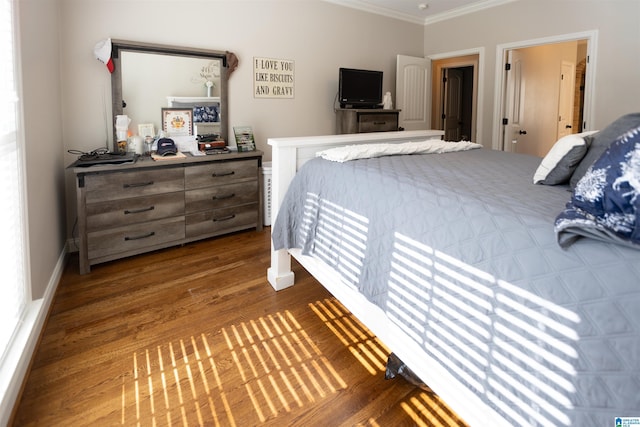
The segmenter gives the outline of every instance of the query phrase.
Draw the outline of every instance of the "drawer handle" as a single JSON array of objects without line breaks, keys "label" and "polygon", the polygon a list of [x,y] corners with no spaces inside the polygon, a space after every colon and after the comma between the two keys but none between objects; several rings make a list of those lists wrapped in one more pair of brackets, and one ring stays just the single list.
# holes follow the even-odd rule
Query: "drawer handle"
[{"label": "drawer handle", "polygon": [[130,237],[129,236],[125,236],[124,240],[127,241],[138,240],[143,239],[154,236],[155,234],[155,232],[150,232],[148,233],[143,235]]},{"label": "drawer handle", "polygon": [[124,213],[125,215],[130,214],[134,214],[141,213],[154,210],[155,209],[154,206],[149,206],[151,207],[138,209],[130,210],[124,210]]},{"label": "drawer handle", "polygon": [[229,199],[235,197],[235,193],[232,193],[228,195],[218,196],[213,196],[212,199],[215,200],[220,200]]},{"label": "drawer handle", "polygon": [[373,124],[378,125],[382,125],[386,124],[386,121],[380,122],[381,121],[375,122],[374,120]]},{"label": "drawer handle", "polygon": [[123,188],[131,188],[147,186],[155,184],[154,183],[154,181],[149,181],[145,182],[128,184],[123,184]]},{"label": "drawer handle", "polygon": [[221,177],[233,175],[235,174],[235,171],[230,171],[232,172],[218,173],[212,173],[212,177]]},{"label": "drawer handle", "polygon": [[213,220],[214,222],[223,221],[231,220],[231,219],[235,218],[236,215],[234,214],[224,217],[218,218],[214,218]]}]

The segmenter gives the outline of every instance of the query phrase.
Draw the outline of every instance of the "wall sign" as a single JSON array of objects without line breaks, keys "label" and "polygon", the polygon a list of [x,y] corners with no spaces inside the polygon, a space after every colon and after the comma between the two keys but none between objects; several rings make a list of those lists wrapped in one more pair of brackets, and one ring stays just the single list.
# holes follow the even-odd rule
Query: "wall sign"
[{"label": "wall sign", "polygon": [[254,57],[254,98],[294,98],[294,61],[282,59],[264,58]]}]

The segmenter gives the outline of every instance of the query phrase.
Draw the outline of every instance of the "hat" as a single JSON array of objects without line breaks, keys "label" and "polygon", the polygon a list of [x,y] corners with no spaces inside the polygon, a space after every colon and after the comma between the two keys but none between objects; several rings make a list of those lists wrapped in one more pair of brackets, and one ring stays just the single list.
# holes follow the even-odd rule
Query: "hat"
[{"label": "hat", "polygon": [[157,154],[160,156],[171,155],[175,155],[178,151],[175,143],[172,139],[166,138],[160,138],[157,143]]},{"label": "hat", "polygon": [[110,73],[113,73],[114,69],[114,64],[112,58],[112,45],[111,40],[112,39],[108,38],[97,43],[94,48],[94,56],[100,61],[104,63],[107,67]]}]

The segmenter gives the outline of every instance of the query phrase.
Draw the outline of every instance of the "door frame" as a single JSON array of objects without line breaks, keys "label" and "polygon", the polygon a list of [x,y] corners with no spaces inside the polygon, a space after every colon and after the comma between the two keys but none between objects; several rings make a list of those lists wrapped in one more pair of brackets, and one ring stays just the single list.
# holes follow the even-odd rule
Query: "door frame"
[{"label": "door frame", "polygon": [[[432,73],[431,80],[432,88],[435,79],[441,79],[442,68],[452,68],[468,66],[474,66],[474,72],[473,104],[472,109],[472,134],[469,138],[474,142],[481,144],[483,116],[482,108],[484,96],[484,73],[485,69],[484,62],[484,47],[463,50],[430,55],[427,57],[432,65],[434,61],[446,59],[452,59],[469,56],[477,56],[478,60],[474,61],[464,60],[447,63],[445,67],[440,67],[437,71]],[[441,99],[440,89],[436,89],[438,93],[429,90],[429,94],[428,105],[433,105],[434,98]],[[441,106],[437,107],[441,109]]]},{"label": "door frame", "polygon": [[508,51],[518,49],[570,41],[587,40],[587,66],[584,95],[583,120],[583,131],[592,129],[594,121],[594,109],[597,48],[598,30],[586,31],[523,41],[500,44],[496,46],[495,84],[494,103],[494,123],[492,137],[492,149],[502,150],[504,136],[502,120],[505,115],[506,108],[505,103],[505,89],[507,72],[504,65]]}]

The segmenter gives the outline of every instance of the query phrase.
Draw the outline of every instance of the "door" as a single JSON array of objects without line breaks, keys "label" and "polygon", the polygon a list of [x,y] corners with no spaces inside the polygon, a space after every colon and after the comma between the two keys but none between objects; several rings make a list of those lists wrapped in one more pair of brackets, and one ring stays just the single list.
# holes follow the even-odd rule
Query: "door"
[{"label": "door", "polygon": [[574,95],[575,93],[575,74],[576,64],[566,61],[562,61],[560,75],[560,83],[558,115],[557,140],[564,136],[577,132],[577,130],[573,130]]},{"label": "door", "polygon": [[521,127],[524,120],[524,105],[525,87],[522,75],[523,71],[523,60],[521,54],[516,50],[509,50],[507,53],[507,62],[505,66],[506,77],[505,106],[505,113],[506,125],[504,126],[503,133],[502,150],[509,152],[518,152],[517,142],[522,136],[526,135],[526,131]]},{"label": "door", "polygon": [[461,139],[463,118],[462,115],[462,103],[463,83],[464,75],[462,71],[458,69],[448,68],[444,70],[443,83],[443,91],[444,95],[443,100],[443,119],[444,139],[447,141],[458,141]]},{"label": "door", "polygon": [[[450,117],[448,125],[452,127],[450,131],[455,137],[455,132],[459,132],[457,140],[466,140],[480,143],[480,136],[477,124],[481,115],[477,108],[479,88],[480,87],[479,70],[480,54],[471,54],[471,55],[431,58],[431,70],[432,82],[430,88],[432,92],[432,99],[430,103],[431,110],[430,115],[432,128],[445,130],[445,118]],[[447,84],[445,78],[448,74],[451,78]],[[445,107],[445,101],[450,111],[448,113]],[[456,125],[460,125],[460,130],[455,129]]]},{"label": "door", "polygon": [[[502,71],[500,84],[496,88],[500,93],[500,102],[494,125],[495,142],[492,148],[508,151],[515,151],[542,157],[548,153],[560,134],[567,132],[575,133],[584,130],[588,130],[592,124],[593,96],[594,83],[590,67],[595,67],[595,61],[590,48],[590,41],[594,35],[586,37],[581,32],[579,36],[571,35],[561,37],[551,43],[546,39],[510,44],[499,50],[500,58],[511,65],[511,71]],[[576,79],[575,72],[565,65],[561,73],[563,61],[574,64],[584,64],[584,84],[579,87],[570,83]],[[569,75],[569,82],[561,90],[559,74]],[[571,102],[567,94],[560,108],[560,91],[572,93]],[[577,65],[574,68],[582,73],[582,69]],[[574,114],[568,113],[572,107]]]},{"label": "door", "polygon": [[430,125],[427,101],[428,97],[429,67],[429,60],[425,58],[397,55],[396,82],[396,108],[401,110],[399,116],[399,128],[406,130],[418,130],[429,129]]}]

